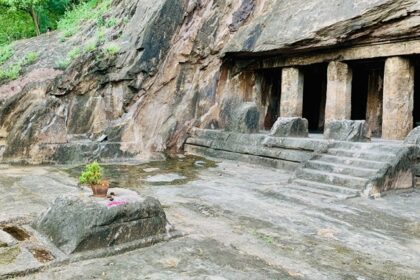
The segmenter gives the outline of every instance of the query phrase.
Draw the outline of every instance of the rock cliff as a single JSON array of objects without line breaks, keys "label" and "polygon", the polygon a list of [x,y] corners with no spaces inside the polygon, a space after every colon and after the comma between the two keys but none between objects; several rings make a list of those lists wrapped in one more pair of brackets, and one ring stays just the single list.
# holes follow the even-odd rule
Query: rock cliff
[{"label": "rock cliff", "polygon": [[5,161],[21,161],[36,163],[85,161],[94,158],[111,159],[131,157],[148,159],[160,156],[160,152],[181,149],[191,127],[224,127],[219,117],[223,101],[235,94],[235,88],[244,89],[245,95],[251,78],[245,73],[236,73],[229,66],[235,55],[259,55],[267,53],[282,53],[311,49],[328,48],[343,44],[367,43],[419,36],[420,4],[414,0],[361,0],[349,1],[293,0],[289,1],[247,0],[113,0],[109,12],[103,17],[122,19],[102,32],[99,47],[92,51],[82,51],[65,70],[57,68],[57,62],[74,49],[89,45],[99,30],[98,23],[84,23],[80,31],[64,42],[58,33],[47,34],[34,39],[19,41],[14,44],[15,55],[10,63],[32,50],[41,50],[39,59],[35,64],[25,67],[23,74],[18,80],[0,83],[0,157]]}]

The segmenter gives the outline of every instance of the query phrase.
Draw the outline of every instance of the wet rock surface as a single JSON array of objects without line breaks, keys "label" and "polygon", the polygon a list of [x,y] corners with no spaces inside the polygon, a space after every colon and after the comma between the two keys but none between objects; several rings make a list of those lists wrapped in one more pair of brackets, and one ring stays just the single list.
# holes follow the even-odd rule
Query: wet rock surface
[{"label": "wet rock surface", "polygon": [[72,196],[64,196],[57,198],[49,209],[44,213],[40,217],[33,225],[34,228],[45,236],[66,254],[104,248],[146,238],[155,236],[166,233],[167,222],[165,214],[158,200],[151,197],[142,198],[135,192],[123,189],[114,189],[110,188],[109,193],[113,193],[112,201],[105,198],[96,198],[92,197],[90,192]]},{"label": "wet rock surface", "polygon": [[[217,167],[197,169],[197,178],[181,184],[146,185],[139,181],[131,186],[143,196],[153,196],[160,200],[170,221],[187,236],[115,256],[71,263],[45,269],[41,272],[26,276],[21,279],[85,279],[90,278],[113,279],[137,279],[141,277],[155,279],[337,279],[417,279],[419,268],[420,223],[417,206],[420,202],[420,194],[418,190],[392,194],[376,200],[368,200],[360,198],[346,199],[334,199],[315,192],[310,193],[286,186],[292,173],[280,170],[227,161],[222,161]],[[7,172],[0,175],[3,188],[10,176],[42,197],[41,185],[45,185],[45,178],[59,178],[63,182],[76,181],[54,168],[36,167],[29,168],[9,167]],[[57,198],[49,194],[44,207],[38,207],[39,203],[34,199],[26,201],[26,207],[41,212]],[[120,169],[114,178],[124,180],[128,175]],[[12,205],[3,202],[0,206],[1,213]],[[56,186],[58,196],[69,190]],[[25,197],[24,193],[14,195],[15,200]],[[12,211],[7,218],[14,218]],[[11,185],[9,191],[19,185]]]}]

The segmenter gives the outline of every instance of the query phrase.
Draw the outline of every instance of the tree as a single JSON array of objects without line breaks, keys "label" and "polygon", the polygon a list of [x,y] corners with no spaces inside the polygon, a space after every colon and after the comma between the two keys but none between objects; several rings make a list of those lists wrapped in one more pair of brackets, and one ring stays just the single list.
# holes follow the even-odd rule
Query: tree
[{"label": "tree", "polygon": [[40,26],[39,21],[38,11],[42,6],[42,5],[46,4],[49,0],[0,0],[0,5],[4,6],[8,8],[13,11],[23,11],[29,14],[32,19],[34,26],[36,34],[39,35],[41,34]]}]

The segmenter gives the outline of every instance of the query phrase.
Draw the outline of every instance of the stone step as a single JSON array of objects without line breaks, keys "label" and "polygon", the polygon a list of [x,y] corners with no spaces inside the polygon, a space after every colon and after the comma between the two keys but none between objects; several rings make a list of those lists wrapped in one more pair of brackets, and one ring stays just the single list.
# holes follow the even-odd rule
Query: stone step
[{"label": "stone step", "polygon": [[357,177],[364,178],[372,176],[376,174],[378,170],[377,169],[367,168],[361,168],[356,166],[350,165],[345,165],[333,163],[323,162],[324,161],[311,160],[306,163],[305,167],[309,169],[313,169],[321,171],[324,171],[332,173],[338,173],[340,174],[353,176]]},{"label": "stone step", "polygon": [[346,195],[338,192],[331,192],[316,188],[310,187],[302,186],[298,184],[293,184],[289,187],[295,191],[300,191],[304,193],[309,194],[312,196],[315,195],[319,196],[320,199],[324,198],[328,199],[341,200],[352,198],[357,196],[357,194],[350,195]]},{"label": "stone step", "polygon": [[354,158],[358,158],[376,161],[381,162],[387,162],[393,160],[396,156],[395,154],[383,152],[373,152],[366,150],[348,150],[332,148],[328,150],[327,154],[338,156],[349,157]]},{"label": "stone step", "polygon": [[355,189],[362,190],[365,186],[368,181],[367,179],[352,176],[320,171],[315,170],[311,169],[304,168],[296,171],[296,178],[303,179],[320,183],[342,186]]},{"label": "stone step", "polygon": [[319,202],[327,200],[327,201],[334,200],[347,199],[338,193],[329,193],[327,196],[324,192],[323,194],[319,192],[315,189],[307,188],[294,184],[290,184],[283,188],[279,194],[286,200],[291,200],[295,204],[296,202],[300,203],[306,207],[309,205],[319,205]]},{"label": "stone step", "polygon": [[301,186],[320,191],[322,193],[326,193],[327,195],[340,194],[344,196],[347,198],[355,197],[359,196],[360,192],[354,189],[341,186],[334,185],[322,183],[317,183],[317,182],[300,179],[297,179],[293,181],[294,186],[295,185]]},{"label": "stone step", "polygon": [[366,143],[344,142],[340,142],[335,145],[334,148],[339,148],[339,149],[364,151],[379,152],[390,153],[394,154],[398,153],[402,146],[401,144],[385,144],[387,145],[376,143],[370,143],[372,142]]},{"label": "stone step", "polygon": [[368,160],[364,159],[350,157],[338,156],[334,155],[322,154],[316,160],[318,161],[330,163],[340,164],[342,165],[353,166],[361,168],[367,168],[376,169],[378,170],[386,166],[386,163],[372,160]]}]

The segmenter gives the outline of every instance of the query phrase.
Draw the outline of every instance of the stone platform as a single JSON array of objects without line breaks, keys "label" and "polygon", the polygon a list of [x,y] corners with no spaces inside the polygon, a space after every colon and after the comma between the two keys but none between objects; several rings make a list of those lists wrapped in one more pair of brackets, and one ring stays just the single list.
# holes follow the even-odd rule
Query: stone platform
[{"label": "stone platform", "polygon": [[347,198],[356,196],[377,197],[390,190],[408,189],[415,187],[416,164],[418,160],[419,150],[418,146],[400,142],[357,142],[339,141],[330,139],[305,137],[300,138],[290,137],[276,137],[266,133],[252,134],[243,134],[218,130],[195,129],[185,145],[185,151],[190,154],[235,160],[296,171],[290,181],[290,188],[300,188],[310,192],[315,191],[336,198]]}]

